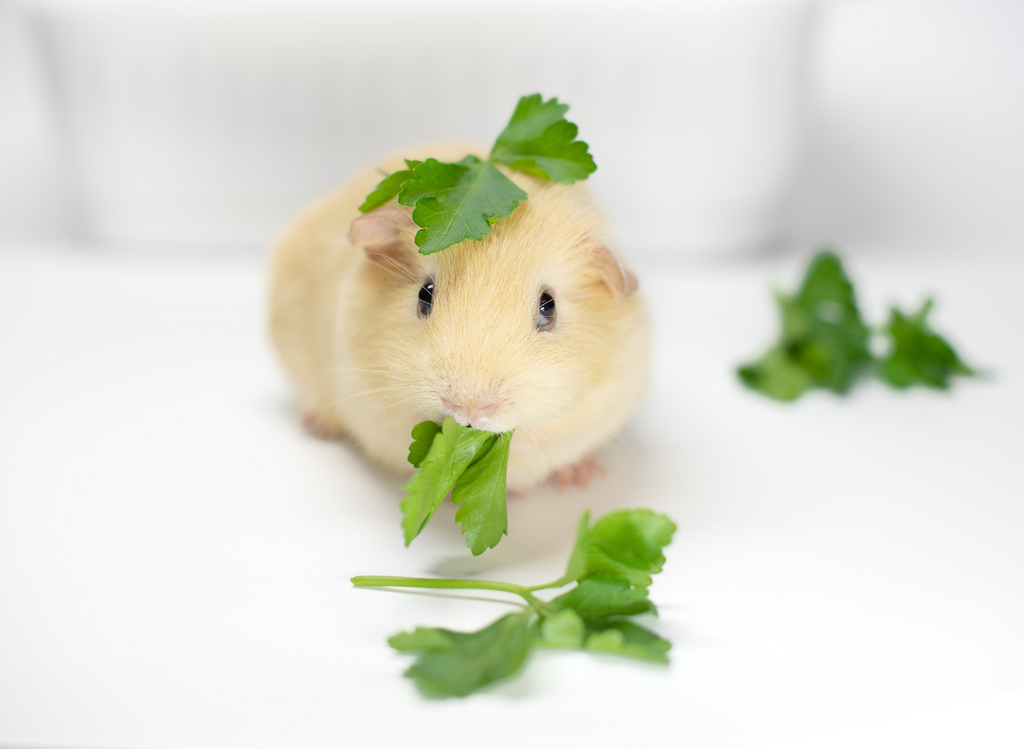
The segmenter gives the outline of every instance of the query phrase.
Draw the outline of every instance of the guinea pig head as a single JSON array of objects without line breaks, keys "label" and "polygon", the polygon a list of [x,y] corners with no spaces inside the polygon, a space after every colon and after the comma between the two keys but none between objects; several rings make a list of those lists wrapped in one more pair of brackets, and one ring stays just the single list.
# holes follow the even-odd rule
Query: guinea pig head
[{"label": "guinea pig head", "polygon": [[440,419],[450,414],[458,423],[497,433],[522,428],[539,437],[562,431],[586,399],[609,376],[614,351],[630,333],[628,322],[637,284],[608,248],[599,217],[580,189],[539,183],[530,185],[529,198],[510,217],[494,223],[492,234],[478,242],[469,240],[429,256],[419,255],[413,241],[416,230],[406,209],[391,205],[356,219],[351,232],[352,243],[362,246],[366,258],[347,303],[355,307],[348,319],[360,321],[359,329],[346,332],[355,339],[353,366],[362,373],[368,397],[375,397],[393,419],[414,413],[418,419]]}]

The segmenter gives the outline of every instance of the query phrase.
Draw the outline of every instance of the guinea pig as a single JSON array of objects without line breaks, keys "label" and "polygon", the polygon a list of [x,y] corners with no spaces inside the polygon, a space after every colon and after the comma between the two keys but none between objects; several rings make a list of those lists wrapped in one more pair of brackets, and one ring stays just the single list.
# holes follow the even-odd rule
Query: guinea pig
[{"label": "guinea pig", "polygon": [[[385,173],[405,168],[399,157],[366,171],[300,216],[276,246],[272,259],[270,306],[271,338],[298,395],[306,427],[321,437],[346,437],[375,462],[408,475],[413,469],[406,460],[414,424],[451,415],[459,424],[497,433],[512,431],[507,478],[509,491],[524,493],[549,478],[561,484],[584,484],[601,467],[592,455],[622,427],[642,399],[649,371],[649,319],[635,279],[613,252],[604,219],[585,184],[558,185],[501,166],[501,170],[529,195],[509,217],[496,221],[483,241],[468,240],[427,257],[418,252],[410,209],[392,202],[363,215],[357,210]],[[402,152],[404,158],[456,161],[480,148],[460,144],[437,144]]]}]

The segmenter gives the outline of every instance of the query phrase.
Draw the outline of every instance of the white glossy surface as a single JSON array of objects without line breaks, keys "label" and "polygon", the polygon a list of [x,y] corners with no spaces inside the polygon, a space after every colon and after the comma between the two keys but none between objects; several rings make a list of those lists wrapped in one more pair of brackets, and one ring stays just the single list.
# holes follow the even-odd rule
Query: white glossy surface
[{"label": "white glossy surface", "polygon": [[[484,736],[488,747],[565,744],[738,747],[808,734],[1024,687],[1024,544],[1022,346],[1021,261],[911,263],[864,251],[852,264],[870,320],[879,320],[889,300],[915,305],[925,292],[939,292],[934,324],[960,345],[966,358],[995,372],[990,381],[961,383],[952,393],[895,393],[868,383],[847,401],[816,393],[790,408],[742,391],[730,369],[768,344],[776,324],[766,285],[793,286],[798,262],[638,269],[658,320],[656,374],[648,401],[628,432],[605,455],[610,477],[584,492],[543,491],[510,505],[510,537],[476,561],[467,553],[446,509],[408,551],[400,545],[397,480],[372,470],[346,448],[301,435],[263,333],[263,277],[253,264],[140,263],[82,253],[10,250],[0,260],[0,745],[225,747],[450,746],[464,737]],[[653,593],[663,615],[651,625],[674,641],[673,664],[663,669],[580,653],[540,653],[520,678],[465,701],[425,702],[400,674],[408,661],[388,650],[384,636],[420,623],[470,629],[502,615],[505,606],[475,600],[353,589],[347,579],[354,574],[474,574],[531,583],[558,575],[577,516],[585,506],[600,512],[631,504],[669,512],[681,526]]]}]

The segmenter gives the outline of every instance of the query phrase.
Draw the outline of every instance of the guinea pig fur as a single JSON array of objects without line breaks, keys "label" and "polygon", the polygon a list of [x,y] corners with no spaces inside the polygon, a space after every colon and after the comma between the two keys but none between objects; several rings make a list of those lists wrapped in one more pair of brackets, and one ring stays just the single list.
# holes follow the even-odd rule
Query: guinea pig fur
[{"label": "guinea pig fur", "polygon": [[[649,374],[649,321],[635,281],[613,253],[602,216],[585,185],[561,186],[502,168],[529,196],[510,217],[497,221],[483,242],[467,241],[427,257],[417,252],[410,209],[393,202],[363,215],[357,209],[385,173],[405,168],[399,157],[366,171],[301,216],[280,241],[273,254],[270,304],[272,339],[297,392],[307,426],[322,436],[346,436],[377,463],[406,474],[413,470],[406,460],[412,426],[425,419],[440,421],[449,413],[461,424],[500,433],[515,429],[508,465],[509,490],[526,491],[553,475],[589,472],[591,454],[619,430],[640,402]],[[480,149],[462,144],[437,144],[404,152],[406,158],[456,161]],[[555,319],[537,317],[544,293],[554,299]],[[420,295],[427,283],[434,283],[432,295]]]}]

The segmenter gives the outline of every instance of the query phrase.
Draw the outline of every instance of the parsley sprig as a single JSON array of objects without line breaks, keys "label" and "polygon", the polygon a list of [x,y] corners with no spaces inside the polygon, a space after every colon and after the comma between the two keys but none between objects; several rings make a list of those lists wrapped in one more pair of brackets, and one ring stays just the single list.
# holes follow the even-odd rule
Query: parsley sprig
[{"label": "parsley sprig", "polygon": [[[523,598],[522,610],[509,614],[476,632],[458,632],[444,629],[421,627],[394,635],[387,641],[397,651],[416,655],[416,662],[405,672],[427,696],[466,696],[521,669],[533,647],[574,648],[621,655],[655,663],[667,663],[671,643],[631,620],[632,616],[657,613],[647,589],[666,561],[662,550],[670,543],[677,526],[667,517],[642,508],[614,511],[591,524],[589,512],[583,512],[565,574],[553,582],[529,587],[499,581],[369,576],[351,578],[355,586],[485,590],[505,591]],[[534,595],[539,591],[564,587],[575,583],[575,587],[547,602]]]},{"label": "parsley sprig", "polygon": [[479,555],[489,548],[493,548],[507,532],[506,479],[510,444],[512,432],[498,434],[461,426],[448,415],[441,426],[431,421],[421,422],[412,431],[413,442],[410,447],[408,461],[419,469],[402,488],[407,493],[400,506],[403,513],[402,525],[406,547],[424,529],[450,491],[452,504],[461,505],[455,517],[473,554]]},{"label": "parsley sprig", "polygon": [[891,340],[891,350],[888,356],[879,363],[879,376],[892,387],[902,389],[918,384],[939,389],[947,389],[952,375],[970,376],[976,373],[961,360],[947,341],[930,329],[926,320],[934,301],[928,298],[916,314],[908,317],[895,308],[891,308],[889,322],[885,329]]},{"label": "parsley sprig", "polygon": [[528,195],[495,166],[499,163],[545,180],[568,184],[585,179],[597,169],[586,143],[576,140],[578,127],[563,117],[569,107],[553,98],[545,102],[538,93],[520,99],[508,124],[498,137],[487,160],[470,155],[455,163],[448,163],[429,158],[424,161],[406,160],[406,168],[387,176],[358,209],[363,212],[374,210],[396,197],[400,205],[414,207],[412,219],[420,229],[414,238],[421,254],[433,254],[468,239],[479,241],[491,233],[491,225],[498,219],[508,217]]},{"label": "parsley sprig", "polygon": [[738,368],[738,376],[746,386],[776,400],[792,401],[811,388],[826,388],[838,394],[845,394],[863,374],[874,373],[892,387],[904,388],[917,384],[940,389],[948,389],[952,375],[971,375],[975,372],[961,361],[949,343],[926,325],[926,317],[933,303],[929,298],[918,314],[908,317],[894,307],[884,333],[890,337],[891,355],[880,361],[871,355],[869,342],[872,331],[861,318],[853,286],[837,256],[828,251],[817,254],[811,261],[800,289],[793,295],[775,294],[782,320],[781,339],[757,361]]}]

